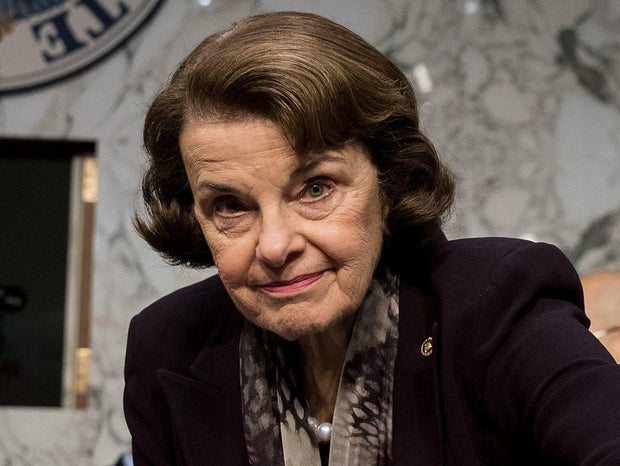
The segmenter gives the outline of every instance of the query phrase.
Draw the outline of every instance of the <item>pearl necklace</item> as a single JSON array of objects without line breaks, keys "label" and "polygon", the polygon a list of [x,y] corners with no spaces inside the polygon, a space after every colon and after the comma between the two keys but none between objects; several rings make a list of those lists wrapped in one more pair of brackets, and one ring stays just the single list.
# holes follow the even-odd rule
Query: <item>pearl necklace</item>
[{"label": "pearl necklace", "polygon": [[332,429],[332,423],[324,422],[319,424],[317,419],[313,417],[308,417],[308,424],[311,429],[314,433],[317,441],[320,443],[329,443],[331,439]]}]

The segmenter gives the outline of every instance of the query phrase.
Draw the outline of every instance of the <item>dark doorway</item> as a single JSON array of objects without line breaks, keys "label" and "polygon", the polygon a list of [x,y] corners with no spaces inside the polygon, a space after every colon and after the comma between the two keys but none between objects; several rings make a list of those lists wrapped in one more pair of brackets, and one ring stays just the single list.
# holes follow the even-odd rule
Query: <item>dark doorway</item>
[{"label": "dark doorway", "polygon": [[[86,265],[89,277],[81,276],[85,269],[75,270],[75,250],[69,241],[84,240],[74,237],[76,231],[92,236],[92,216],[86,219],[86,231],[80,201],[76,211],[75,190],[82,186],[76,182],[76,165],[86,158],[94,160],[95,144],[90,142],[0,139],[0,217],[2,221],[0,229],[0,405],[39,406],[64,406],[67,391],[73,390],[72,376],[67,377],[67,370],[73,371],[73,356],[67,358],[67,341],[79,339],[67,325],[69,306],[88,313],[88,309],[82,309],[83,291],[90,295],[90,240],[86,250],[80,247],[80,265]],[[72,275],[78,276],[81,290],[76,299]],[[73,346],[84,347],[84,339]],[[77,220],[81,228],[74,227]]]}]

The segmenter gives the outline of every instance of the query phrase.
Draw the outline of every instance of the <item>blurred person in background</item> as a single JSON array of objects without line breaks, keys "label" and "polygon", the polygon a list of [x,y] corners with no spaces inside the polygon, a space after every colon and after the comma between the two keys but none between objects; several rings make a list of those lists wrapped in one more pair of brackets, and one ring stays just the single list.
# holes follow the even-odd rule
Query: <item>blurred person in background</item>
[{"label": "blurred person in background", "polygon": [[585,311],[591,322],[590,329],[609,351],[616,361],[620,363],[620,272],[593,272],[582,279],[584,295]]}]

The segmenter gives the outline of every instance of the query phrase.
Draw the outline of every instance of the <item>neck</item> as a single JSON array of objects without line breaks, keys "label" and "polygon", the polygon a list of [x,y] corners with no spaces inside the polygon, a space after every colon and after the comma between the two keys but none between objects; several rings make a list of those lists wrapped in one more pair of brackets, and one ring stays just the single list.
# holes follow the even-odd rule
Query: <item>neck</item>
[{"label": "neck", "polygon": [[342,370],[346,355],[347,348],[350,340],[354,319],[354,317],[338,327],[322,333],[308,336],[299,340],[301,355],[301,371],[305,396],[308,402],[311,415],[320,422],[331,422],[335,406]]}]

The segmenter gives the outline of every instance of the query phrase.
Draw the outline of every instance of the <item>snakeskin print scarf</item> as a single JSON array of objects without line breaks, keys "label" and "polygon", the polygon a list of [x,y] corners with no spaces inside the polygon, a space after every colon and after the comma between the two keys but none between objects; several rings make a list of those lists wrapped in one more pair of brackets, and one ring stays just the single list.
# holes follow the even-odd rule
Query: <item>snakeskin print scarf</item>
[{"label": "snakeskin print scarf", "polygon": [[[374,280],[357,314],[343,369],[335,408],[329,454],[329,465],[388,465],[392,463],[392,400],[394,367],[398,338],[398,278],[389,277],[380,281]],[[254,325],[246,320],[240,342],[240,377],[244,423],[244,431],[250,464],[276,466],[321,466],[321,461],[318,443],[308,421],[309,414],[305,398],[300,387],[298,373],[299,350],[296,343],[286,341]]]}]

